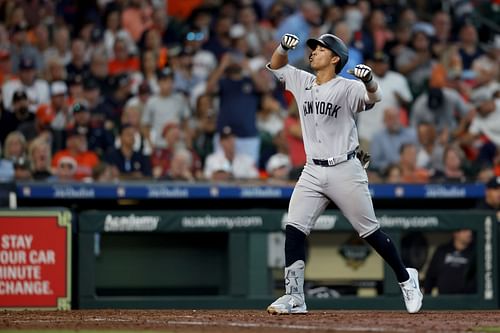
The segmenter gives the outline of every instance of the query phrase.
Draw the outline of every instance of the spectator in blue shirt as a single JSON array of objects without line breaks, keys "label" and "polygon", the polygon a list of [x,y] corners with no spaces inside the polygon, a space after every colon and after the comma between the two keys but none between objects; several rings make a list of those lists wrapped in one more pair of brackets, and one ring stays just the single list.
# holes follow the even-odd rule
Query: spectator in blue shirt
[{"label": "spectator in blue shirt", "polygon": [[152,174],[151,165],[149,158],[139,151],[134,151],[134,142],[136,130],[131,124],[123,124],[120,129],[120,138],[121,144],[120,148],[113,148],[105,157],[106,162],[115,167],[118,172],[121,179],[142,179],[146,177],[151,177]]},{"label": "spectator in blue shirt", "polygon": [[407,128],[402,126],[400,119],[399,110],[395,108],[389,107],[384,110],[384,124],[385,128],[375,134],[370,146],[370,152],[372,156],[370,167],[382,173],[390,164],[398,162],[400,158],[399,154],[400,148],[403,144],[412,143],[416,145],[418,141],[414,128]]},{"label": "spectator in blue shirt", "polygon": [[362,53],[356,48],[351,45],[353,34],[349,26],[345,21],[341,21],[336,24],[334,30],[334,34],[342,40],[348,48],[348,60],[347,62],[339,74],[341,76],[350,79],[357,79],[346,71],[353,68],[358,64],[364,63],[364,59]]},{"label": "spectator in blue shirt", "polygon": [[[300,10],[286,18],[285,18],[277,28],[275,35],[275,40],[281,40],[281,36],[287,33],[295,34],[300,40],[305,41],[310,37],[311,26],[318,26],[321,22],[321,8],[315,0],[306,0],[301,2],[300,6]],[[307,49],[306,43],[299,43],[294,51],[288,54],[289,63],[293,65],[300,62],[305,56]]]},{"label": "spectator in blue shirt", "polygon": [[[220,108],[217,120],[217,131],[219,134],[224,127],[229,126],[233,131],[236,137],[236,148],[238,152],[251,156],[255,164],[258,163],[260,148],[260,140],[256,124],[256,114],[259,106],[260,96],[259,94],[267,90],[267,82],[254,71],[251,70],[248,59],[244,55],[231,53],[226,53],[222,58],[218,67],[212,74],[207,82],[207,92],[212,93],[218,91],[220,99]],[[216,137],[216,150],[220,150],[218,143],[218,137]]]}]

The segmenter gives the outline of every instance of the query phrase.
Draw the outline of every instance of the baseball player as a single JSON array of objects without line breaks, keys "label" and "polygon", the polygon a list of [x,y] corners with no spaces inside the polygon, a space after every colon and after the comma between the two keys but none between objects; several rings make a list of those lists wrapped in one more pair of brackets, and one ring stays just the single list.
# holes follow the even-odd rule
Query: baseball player
[{"label": "baseball player", "polygon": [[311,68],[315,71],[316,75],[300,70],[288,64],[288,52],[299,44],[299,40],[295,35],[285,34],[267,66],[294,96],[299,109],[302,132],[307,161],[290,199],[286,228],[285,255],[285,294],[268,306],[267,311],[272,314],[298,314],[307,312],[303,288],[305,264],[305,241],[319,216],[323,213],[329,202],[333,201],[350,222],[359,235],[369,243],[390,266],[394,271],[402,291],[408,313],[415,313],[420,310],[423,297],[419,287],[418,273],[416,269],[405,267],[392,241],[381,229],[375,215],[368,186],[368,178],[360,159],[356,158],[358,146],[358,134],[355,120],[358,113],[372,108],[375,103],[381,100],[381,93],[369,67],[363,64],[357,65],[351,72],[358,80],[350,80],[337,76],[348,60],[348,50],[339,38],[331,34],[325,34],[316,39],[307,39],[307,45],[312,51],[309,59]]}]

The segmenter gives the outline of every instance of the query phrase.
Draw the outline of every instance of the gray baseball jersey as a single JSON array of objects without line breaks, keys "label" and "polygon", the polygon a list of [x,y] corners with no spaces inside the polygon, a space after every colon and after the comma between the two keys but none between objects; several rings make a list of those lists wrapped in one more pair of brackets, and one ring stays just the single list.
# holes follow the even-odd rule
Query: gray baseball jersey
[{"label": "gray baseball jersey", "polygon": [[356,123],[356,114],[366,109],[364,98],[366,91],[364,84],[356,80],[350,80],[339,76],[321,85],[315,84],[316,76],[289,65],[274,70],[268,67],[280,81],[284,82],[286,87],[294,96],[299,110],[305,151],[307,158],[307,162],[293,192],[289,208],[288,223],[308,234],[331,200],[335,203],[357,231],[364,238],[379,228],[375,215],[368,187],[368,179],[365,171],[354,153],[359,144]]}]

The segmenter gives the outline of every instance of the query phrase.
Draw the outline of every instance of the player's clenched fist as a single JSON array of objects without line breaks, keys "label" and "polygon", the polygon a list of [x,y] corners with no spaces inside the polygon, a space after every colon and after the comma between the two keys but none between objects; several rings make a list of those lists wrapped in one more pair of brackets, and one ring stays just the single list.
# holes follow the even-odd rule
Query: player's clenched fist
[{"label": "player's clenched fist", "polygon": [[299,39],[296,35],[290,34],[286,33],[288,34],[283,35],[281,41],[281,45],[284,50],[286,50],[286,51],[295,49],[296,47],[299,43]]},{"label": "player's clenched fist", "polygon": [[369,66],[362,64],[357,64],[354,69],[349,70],[348,72],[364,82],[367,83],[371,81],[373,76],[372,75],[372,70]]}]

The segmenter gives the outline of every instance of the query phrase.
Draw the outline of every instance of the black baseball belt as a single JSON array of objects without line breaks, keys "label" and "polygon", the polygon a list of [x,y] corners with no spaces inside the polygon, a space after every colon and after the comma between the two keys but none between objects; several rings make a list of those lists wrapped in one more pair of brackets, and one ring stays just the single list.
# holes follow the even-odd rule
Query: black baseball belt
[{"label": "black baseball belt", "polygon": [[347,153],[343,156],[337,157],[338,158],[319,159],[312,159],[313,163],[316,165],[325,167],[329,167],[337,165],[348,160],[352,159],[356,157],[356,150],[354,150]]}]

